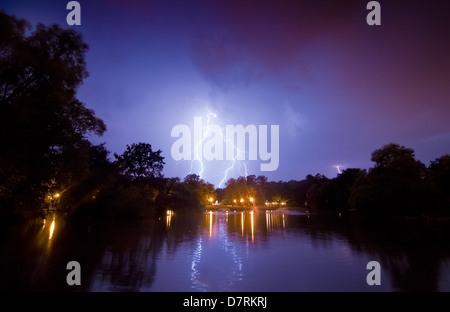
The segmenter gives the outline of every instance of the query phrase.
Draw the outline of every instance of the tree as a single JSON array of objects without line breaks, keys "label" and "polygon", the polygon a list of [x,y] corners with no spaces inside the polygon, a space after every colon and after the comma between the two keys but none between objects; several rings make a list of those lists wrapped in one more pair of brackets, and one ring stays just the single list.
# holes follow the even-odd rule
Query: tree
[{"label": "tree", "polygon": [[360,169],[348,168],[336,177],[328,180],[324,179],[318,179],[319,183],[315,184],[309,193],[309,204],[314,208],[321,209],[322,211],[327,210],[347,210],[350,208],[350,204],[349,200],[352,187],[358,175],[363,174],[364,171]]},{"label": "tree", "polygon": [[256,194],[256,199],[257,203],[261,204],[261,205],[265,203],[266,199],[268,199],[266,195],[266,188],[268,180],[266,176],[263,176],[261,175],[256,178],[256,188],[255,186]]},{"label": "tree", "polygon": [[184,179],[184,181],[182,182],[189,184],[196,185],[200,183],[201,183],[202,180],[200,176],[196,174],[188,174]]},{"label": "tree", "polygon": [[431,162],[428,169],[428,180],[430,184],[433,189],[435,196],[436,205],[445,207],[446,208],[450,207],[450,155],[447,154]]},{"label": "tree", "polygon": [[197,206],[205,206],[209,203],[211,198],[214,200],[216,199],[216,193],[213,185],[204,181],[199,175],[195,174],[188,174],[183,181],[183,185],[185,185],[189,191],[195,193],[197,200]]},{"label": "tree", "polygon": [[374,167],[370,169],[366,177],[360,176],[354,187],[353,193],[354,197],[352,201],[356,209],[370,212],[375,211],[391,213],[417,213],[420,209],[426,205],[426,189],[425,180],[426,168],[420,161],[415,160],[414,150],[392,143],[386,145],[379,149],[375,150],[372,154],[371,160],[375,162]]},{"label": "tree", "polygon": [[150,144],[146,143],[133,144],[131,146],[127,145],[125,152],[121,155],[114,154],[118,167],[123,174],[129,176],[133,179],[146,178],[158,178],[162,177],[161,171],[162,171],[164,163],[164,157],[161,156],[162,151],[160,150],[154,152]]},{"label": "tree", "polygon": [[70,30],[65,30],[56,25],[46,26],[39,24],[28,37],[25,30],[30,26],[25,20],[0,12],[0,145],[4,148],[0,148],[0,198],[2,202],[9,201],[11,205],[33,206],[24,203],[35,200],[40,201],[47,190],[48,183],[54,180],[59,189],[68,188],[79,175],[88,166],[86,154],[90,144],[86,139],[88,134],[102,135],[107,128],[102,120],[96,117],[93,110],[87,108],[76,97],[77,88],[88,75],[86,70],[85,55],[88,47],[83,41],[80,33]]},{"label": "tree", "polygon": [[227,181],[225,191],[225,198],[227,202],[233,204],[236,199],[236,204],[241,204],[241,199],[243,200],[242,204],[246,205],[250,205],[250,198],[254,198],[252,199],[255,200],[256,194],[255,188],[248,184],[246,177],[240,177],[236,179],[231,178]]},{"label": "tree", "polygon": [[329,181],[327,177],[321,174],[317,174],[314,176],[307,174],[305,181],[309,186],[307,192],[305,200],[305,206],[314,209],[320,208],[325,200],[324,198],[322,189]]},{"label": "tree", "polygon": [[423,178],[425,174],[425,166],[420,162],[415,159],[415,154],[413,149],[398,145],[399,144],[390,143],[374,151],[371,157],[371,161],[375,162],[375,166],[371,169],[371,173],[376,174],[388,174],[393,176],[416,179],[417,178]]},{"label": "tree", "polygon": [[437,186],[441,191],[447,193],[445,194],[450,194],[450,155],[447,154],[431,162],[429,168],[430,174],[433,178]]}]

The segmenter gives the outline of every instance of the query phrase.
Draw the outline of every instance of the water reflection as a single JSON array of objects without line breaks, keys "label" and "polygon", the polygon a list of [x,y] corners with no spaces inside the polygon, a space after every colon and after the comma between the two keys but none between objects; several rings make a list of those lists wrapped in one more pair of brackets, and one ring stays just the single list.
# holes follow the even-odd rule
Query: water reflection
[{"label": "water reflection", "polygon": [[192,288],[202,291],[206,291],[206,285],[204,284],[199,276],[200,274],[198,268],[198,266],[202,258],[202,237],[200,236],[197,241],[196,246],[196,248],[193,254],[193,257],[191,267],[191,274]]},{"label": "water reflection", "polygon": [[244,235],[244,212],[241,212],[241,228],[242,238]]},{"label": "water reflection", "polygon": [[267,210],[265,211],[266,229],[267,233],[271,233],[273,229],[280,229],[284,230],[286,227],[285,213],[275,213],[271,210]]},{"label": "water reflection", "polygon": [[212,234],[213,218],[213,213],[211,210],[209,213],[209,235],[211,238]]},{"label": "water reflection", "polygon": [[221,291],[231,289],[235,283],[241,280],[243,275],[242,268],[242,260],[238,250],[237,243],[230,237],[228,232],[229,212],[221,213],[217,213],[210,211],[206,213],[206,226],[208,229],[208,239],[204,240],[202,231],[196,243],[196,248],[193,254],[191,268],[191,277],[192,289],[199,291]]},{"label": "water reflection", "polygon": [[[285,213],[274,212],[270,210],[265,211],[251,211],[243,212],[245,211],[238,212],[226,211],[225,213],[221,212],[208,212],[208,216],[213,213],[218,218],[223,215],[225,215],[225,219],[228,226],[228,231],[231,233],[235,233],[238,228],[242,238],[246,238],[246,233],[253,243],[258,236],[258,232],[261,234],[267,235],[274,231],[281,230],[283,234],[286,227],[286,217]],[[213,230],[211,219],[208,217],[207,224],[210,228],[211,233]],[[300,214],[303,216],[306,214]]]},{"label": "water reflection", "polygon": [[171,221],[174,214],[175,213],[171,210],[167,210],[166,213],[166,227],[169,228],[170,228]]},{"label": "water reflection", "polygon": [[49,236],[49,241],[52,239],[53,233],[55,226],[55,219],[53,219],[50,227]]},{"label": "water reflection", "polygon": [[115,233],[114,235],[110,236],[99,261],[93,269],[94,280],[89,289],[93,291],[138,291],[149,290],[153,282],[157,264],[157,259],[164,245],[164,236],[159,235],[163,229],[167,230],[173,226],[173,213],[168,211],[166,215],[165,226],[159,223],[148,222],[112,223],[105,226],[103,230],[110,234]]},{"label": "water reflection", "polygon": [[254,213],[253,211],[250,211],[251,225],[251,232],[252,242],[254,242],[254,215],[253,217]]},{"label": "water reflection", "polygon": [[[159,220],[116,222],[69,221],[53,216],[46,220],[0,228],[0,290],[137,291],[364,291],[382,290],[450,291],[450,248],[448,244],[450,228],[446,222],[401,221],[371,220],[342,216],[328,217],[295,213],[284,210],[266,211],[241,211],[208,212],[200,216],[174,214],[172,210]],[[382,269],[382,287],[367,289],[365,265],[372,260],[380,262]],[[80,262],[82,269],[82,286],[75,289],[66,284],[66,263],[72,260]]]},{"label": "water reflection", "polygon": [[[278,262],[276,266],[267,265],[267,281],[276,277],[273,272],[295,276],[307,273],[311,280],[317,280],[317,285],[303,288],[299,286],[295,278],[283,285],[274,283],[272,287],[261,288],[268,291],[322,290],[341,291],[380,290],[384,291],[399,290],[450,290],[450,283],[439,284],[439,279],[449,280],[449,272],[445,268],[449,265],[450,249],[442,238],[449,237],[450,231],[444,227],[430,231],[433,227],[424,224],[412,226],[411,222],[389,224],[386,220],[364,220],[347,218],[342,215],[329,218],[300,213],[270,211],[238,212],[227,211],[222,213],[208,211],[204,226],[208,229],[208,236],[214,240],[204,240],[202,235],[197,241],[197,248],[192,267],[192,282],[197,290],[220,290],[228,284],[231,289],[249,290],[240,282],[248,281],[247,276],[254,274],[250,262],[260,268],[265,256],[254,260],[255,250],[268,256],[278,252],[284,256],[301,259],[307,256],[315,260],[307,265],[278,267],[284,260],[273,255]],[[366,275],[365,266],[370,260],[377,260],[382,264],[383,274],[383,285],[379,288],[364,288]],[[217,273],[217,278],[212,277],[214,264],[219,273],[222,269],[235,277],[233,282],[219,282],[221,274]],[[430,243],[437,248],[425,255],[415,251]],[[316,272],[330,272],[319,277],[314,277]],[[252,244],[261,245],[263,249],[251,249]],[[282,251],[278,250],[281,242],[284,247]],[[324,259],[329,264],[324,268]],[[239,233],[240,240],[233,234]],[[334,284],[328,280],[337,280]],[[221,245],[224,251],[218,250]],[[283,244],[281,239],[286,240]]]}]

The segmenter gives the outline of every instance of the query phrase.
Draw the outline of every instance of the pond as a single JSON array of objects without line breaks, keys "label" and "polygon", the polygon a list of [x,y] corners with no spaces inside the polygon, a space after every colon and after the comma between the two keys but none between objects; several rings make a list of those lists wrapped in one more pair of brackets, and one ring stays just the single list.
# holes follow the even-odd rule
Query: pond
[{"label": "pond", "polygon": [[[44,220],[2,227],[0,246],[0,290],[27,291],[120,291],[180,292],[190,291],[238,292],[357,291],[450,291],[450,231],[448,222],[408,220],[394,221],[373,220],[344,215],[320,216],[298,211],[284,209],[271,211],[218,211],[195,215],[181,215],[170,212],[157,220],[123,221],[107,221],[101,222],[70,220],[51,216]],[[65,280],[70,271],[66,267],[69,261],[76,261],[80,264],[81,285],[69,286]],[[371,261],[379,262],[380,285],[369,285],[366,278],[373,270],[366,265]]]}]

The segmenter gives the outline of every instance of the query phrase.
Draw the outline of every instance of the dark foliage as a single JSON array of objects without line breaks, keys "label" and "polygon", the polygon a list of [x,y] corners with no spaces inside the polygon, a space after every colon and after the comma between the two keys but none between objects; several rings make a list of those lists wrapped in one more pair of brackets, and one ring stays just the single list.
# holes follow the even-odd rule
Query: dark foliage
[{"label": "dark foliage", "polygon": [[190,173],[182,182],[177,178],[163,178],[162,171],[165,163],[161,150],[154,151],[149,143],[128,144],[123,154],[114,154],[115,162],[108,160],[109,153],[104,144],[94,145],[87,139],[88,135],[102,135],[106,130],[105,123],[77,99],[77,89],[87,76],[85,54],[88,48],[77,31],[63,29],[56,25],[46,26],[39,24],[31,34],[27,35],[26,30],[31,28],[27,22],[0,11],[0,146],[0,213],[4,215],[16,212],[32,212],[35,216],[51,210],[74,215],[96,217],[136,217],[161,215],[167,209],[178,211],[198,211],[218,200],[222,204],[261,205],[284,205],[310,208],[315,211],[341,211],[354,210],[364,213],[382,215],[415,215],[450,214],[450,155],[445,155],[435,160],[427,167],[416,159],[412,149],[392,143],[374,151],[371,156],[374,166],[368,170],[351,168],[330,179],[320,174],[310,175],[299,181],[270,181],[264,176],[251,175],[228,180],[224,189],[215,190],[213,185]]},{"label": "dark foliage", "polygon": [[69,188],[89,174],[89,151],[92,145],[85,139],[88,134],[101,135],[106,129],[105,124],[95,114],[76,98],[77,89],[87,75],[84,57],[88,47],[83,41],[80,34],[72,30],[65,30],[56,25],[48,27],[39,24],[31,35],[26,36],[27,22],[0,12],[0,20],[2,36],[0,36],[0,145],[0,197],[2,210],[27,209],[38,206],[42,199],[54,195],[48,193],[49,189],[59,192]]}]

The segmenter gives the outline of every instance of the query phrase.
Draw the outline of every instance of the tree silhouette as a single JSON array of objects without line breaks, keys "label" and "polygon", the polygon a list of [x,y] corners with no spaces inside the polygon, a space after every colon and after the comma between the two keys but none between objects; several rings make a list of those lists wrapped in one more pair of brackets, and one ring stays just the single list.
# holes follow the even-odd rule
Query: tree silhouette
[{"label": "tree silhouette", "polygon": [[199,206],[204,206],[210,203],[210,198],[216,201],[216,193],[213,185],[204,181],[199,175],[195,174],[188,174],[184,179],[183,183],[190,191],[195,193],[197,198]]},{"label": "tree silhouette", "polygon": [[427,191],[425,182],[426,170],[425,165],[415,159],[414,150],[392,143],[386,145],[379,149],[375,150],[372,154],[371,160],[375,162],[375,166],[371,168],[366,176],[361,175],[357,180],[353,190],[353,203],[356,209],[363,211],[375,211],[392,213],[396,214],[415,213],[425,206],[427,199],[426,195]]},{"label": "tree silhouette", "polygon": [[430,163],[428,174],[428,180],[432,187],[434,191],[433,193],[436,204],[445,208],[450,207],[450,156],[448,154],[438,158]]},{"label": "tree silhouette", "polygon": [[[254,187],[248,184],[248,179],[244,177],[240,177],[236,179],[230,178],[226,183],[225,194],[225,198],[228,203],[232,204],[236,203],[241,204],[240,200],[242,199],[244,205],[244,202],[247,206],[250,202],[249,201],[250,198],[256,198],[256,192]],[[250,177],[250,182],[254,181]]]},{"label": "tree silhouette", "polygon": [[85,62],[85,54],[88,48],[82,39],[81,34],[71,30],[65,30],[56,25],[46,26],[39,24],[28,37],[25,30],[30,27],[26,21],[0,12],[0,146],[0,192],[1,206],[13,206],[19,202],[23,204],[29,200],[41,201],[49,181],[55,181],[60,189],[66,188],[89,166],[87,155],[90,143],[85,139],[88,134],[102,135],[106,129],[104,122],[96,117],[91,109],[86,108],[76,97],[77,88],[88,75]]},{"label": "tree silhouette", "polygon": [[161,156],[161,150],[154,152],[150,144],[146,143],[139,143],[137,144],[133,143],[132,146],[128,145],[125,151],[122,155],[114,154],[117,163],[122,173],[129,176],[133,179],[145,178],[162,177],[161,171],[162,171],[164,163],[164,157]]}]

